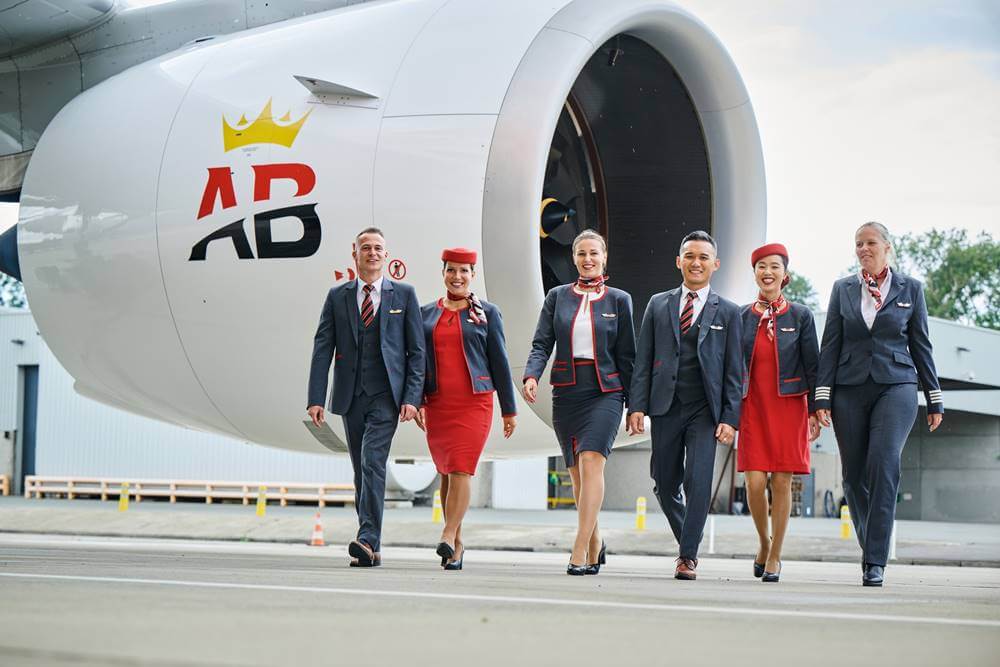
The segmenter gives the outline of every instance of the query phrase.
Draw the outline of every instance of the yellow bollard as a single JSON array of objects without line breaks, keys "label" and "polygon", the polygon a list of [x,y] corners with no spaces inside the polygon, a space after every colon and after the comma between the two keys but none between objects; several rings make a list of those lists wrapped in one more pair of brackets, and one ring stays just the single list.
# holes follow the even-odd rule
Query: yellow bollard
[{"label": "yellow bollard", "polygon": [[444,517],[440,491],[439,489],[434,492],[433,500],[432,523],[443,523]]},{"label": "yellow bollard", "polygon": [[851,539],[851,517],[849,507],[845,504],[841,509],[841,523],[840,538],[846,540]]},{"label": "yellow bollard", "polygon": [[264,517],[266,512],[266,500],[267,486],[259,486],[258,492],[258,496],[256,504],[256,517]]},{"label": "yellow bollard", "polygon": [[118,511],[123,512],[127,511],[129,507],[129,483],[123,482],[120,489],[120,494],[118,506]]},{"label": "yellow bollard", "polygon": [[638,497],[636,503],[636,510],[635,529],[638,531],[644,531],[646,526],[646,508],[647,502],[645,497]]}]

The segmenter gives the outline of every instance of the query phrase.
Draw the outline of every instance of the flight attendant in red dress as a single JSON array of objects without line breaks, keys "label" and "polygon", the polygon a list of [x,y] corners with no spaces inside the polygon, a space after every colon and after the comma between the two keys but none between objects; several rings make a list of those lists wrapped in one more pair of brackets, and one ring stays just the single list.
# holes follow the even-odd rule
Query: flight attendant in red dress
[{"label": "flight attendant in red dress", "polygon": [[421,307],[426,345],[425,397],[416,419],[417,425],[425,431],[431,456],[441,477],[441,496],[445,522],[437,550],[445,570],[461,570],[464,562],[464,546],[461,539],[461,526],[470,502],[470,477],[474,475],[493,423],[493,393],[497,393],[501,407],[504,437],[509,439],[516,426],[515,390],[506,353],[502,317],[497,307],[476,297],[471,290],[477,256],[474,250],[456,248],[443,251],[443,274],[446,296]]},{"label": "flight attendant in red dress", "polygon": [[[806,306],[786,301],[781,290],[790,280],[787,273],[788,253],[782,244],[768,244],[754,251],[751,258],[759,293],[757,301],[743,307],[743,348],[747,371],[745,378],[738,444],[737,469],[745,473],[748,502],[761,545],[754,561],[754,576],[765,582],[779,581],[781,551],[791,510],[791,483],[793,474],[810,474],[809,443],[818,437],[820,427],[812,406],[818,366],[818,344],[813,315]],[[769,508],[766,490],[769,473],[772,500]]]}]

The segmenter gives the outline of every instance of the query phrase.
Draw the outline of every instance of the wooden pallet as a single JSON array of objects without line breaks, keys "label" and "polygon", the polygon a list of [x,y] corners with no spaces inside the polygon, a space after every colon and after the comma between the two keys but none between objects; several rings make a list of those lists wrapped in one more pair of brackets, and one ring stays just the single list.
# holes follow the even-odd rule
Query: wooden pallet
[{"label": "wooden pallet", "polygon": [[49,496],[62,497],[69,499],[98,497],[102,500],[118,499],[122,492],[122,485],[128,483],[128,496],[137,503],[147,498],[168,498],[170,503],[175,503],[178,498],[192,498],[203,499],[207,505],[217,500],[241,500],[244,506],[256,501],[263,487],[266,501],[278,501],[281,506],[285,506],[291,501],[314,503],[323,508],[328,503],[351,504],[355,501],[353,484],[330,484],[308,483],[154,479],[47,476],[26,476],[24,498]]}]

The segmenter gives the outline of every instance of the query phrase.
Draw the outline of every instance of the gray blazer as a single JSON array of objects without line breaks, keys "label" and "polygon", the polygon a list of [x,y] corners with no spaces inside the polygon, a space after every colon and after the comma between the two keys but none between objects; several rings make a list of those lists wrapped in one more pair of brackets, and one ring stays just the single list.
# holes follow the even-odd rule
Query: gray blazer
[{"label": "gray blazer", "polygon": [[[353,399],[358,355],[357,341],[359,313],[357,301],[358,280],[352,280],[329,290],[315,335],[308,389],[308,406],[324,405],[330,365],[334,361],[333,389],[328,408],[333,414],[346,415]],[[425,346],[420,309],[413,287],[384,277],[379,308],[381,348],[395,403],[398,407],[404,404],[419,406],[422,399],[425,368]]]},{"label": "gray blazer", "polygon": [[891,285],[871,329],[867,327],[861,312],[861,285],[859,276],[849,276],[836,281],[832,289],[821,346],[815,405],[817,409],[830,409],[836,385],[861,385],[869,378],[880,384],[920,383],[925,393],[928,413],[944,413],[944,406],[928,333],[927,311],[922,284],[917,280],[893,271]]},{"label": "gray blazer", "polygon": [[[653,295],[645,311],[640,331],[630,396],[630,412],[642,412],[651,416],[665,415],[673,402],[680,349],[679,315],[681,287]],[[701,313],[697,347],[705,391],[714,420],[738,428],[739,423],[744,365],[742,350],[742,323],[739,306],[711,291]]]}]

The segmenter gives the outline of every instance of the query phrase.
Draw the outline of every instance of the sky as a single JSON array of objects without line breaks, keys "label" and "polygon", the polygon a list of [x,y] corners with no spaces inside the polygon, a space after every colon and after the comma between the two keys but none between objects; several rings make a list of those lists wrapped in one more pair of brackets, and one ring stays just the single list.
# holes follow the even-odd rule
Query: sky
[{"label": "sky", "polygon": [[[892,234],[919,233],[935,228],[963,227],[974,234],[985,230],[1000,240],[1000,3],[993,0],[881,0],[877,3],[854,0],[781,0],[741,2],[730,0],[682,0],[678,2],[712,29],[728,49],[747,85],[761,132],[767,179],[768,241],[781,241],[790,249],[790,268],[810,278],[824,307],[832,284],[853,262],[853,231],[864,221],[877,220],[888,226]],[[0,230],[16,220],[16,206],[0,204]]]}]

